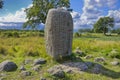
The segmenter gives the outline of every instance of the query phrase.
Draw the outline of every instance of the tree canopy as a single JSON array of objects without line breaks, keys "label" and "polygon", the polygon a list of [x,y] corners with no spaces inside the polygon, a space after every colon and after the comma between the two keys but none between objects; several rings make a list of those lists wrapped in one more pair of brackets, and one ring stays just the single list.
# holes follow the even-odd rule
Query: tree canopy
[{"label": "tree canopy", "polygon": [[68,7],[66,8],[70,7],[70,3],[69,0],[33,0],[33,4],[32,2],[33,6],[31,7],[26,9],[25,11],[27,16],[26,15],[27,20],[24,24],[23,28],[24,26],[24,28],[29,26],[33,28],[34,28],[40,24],[41,23],[45,23],[46,17],[49,10],[49,9],[53,8],[62,7]]},{"label": "tree canopy", "polygon": [[3,6],[3,0],[0,0],[0,10]]},{"label": "tree canopy", "polygon": [[103,17],[99,19],[94,25],[94,32],[100,33],[103,32],[105,36],[106,34],[107,33],[109,28],[113,28],[114,26],[114,18],[108,17]]}]

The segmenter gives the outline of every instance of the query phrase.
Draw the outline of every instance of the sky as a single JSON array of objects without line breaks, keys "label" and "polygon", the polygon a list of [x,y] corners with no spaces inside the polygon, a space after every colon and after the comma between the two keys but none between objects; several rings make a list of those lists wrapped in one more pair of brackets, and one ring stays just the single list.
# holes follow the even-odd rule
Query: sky
[{"label": "sky", "polygon": [[[74,27],[75,30],[87,28],[92,28],[94,23],[101,17],[108,16],[113,17],[115,20],[115,27],[120,28],[120,0],[70,0],[71,5],[70,5],[73,10],[73,12],[71,14],[73,19]],[[30,7],[32,3],[32,0],[4,0],[4,4],[3,9],[0,9],[0,27],[13,27],[11,26],[20,27],[22,24],[22,23],[26,21],[26,13],[25,15],[24,9]],[[21,22],[21,25],[20,24]]]}]

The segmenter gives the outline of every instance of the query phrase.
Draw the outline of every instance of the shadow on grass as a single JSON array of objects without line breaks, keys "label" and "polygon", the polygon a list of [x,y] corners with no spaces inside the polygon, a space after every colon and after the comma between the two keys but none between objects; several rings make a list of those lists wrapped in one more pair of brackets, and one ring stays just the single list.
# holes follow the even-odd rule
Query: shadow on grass
[{"label": "shadow on grass", "polygon": [[[83,72],[91,73],[92,74],[101,74],[101,75],[115,79],[116,79],[120,78],[120,72],[116,72],[112,70],[108,69],[101,65],[97,63],[84,61],[79,57],[75,57],[77,56],[72,54],[71,56],[62,58],[61,60],[58,60],[59,63],[64,65],[64,64],[64,63],[68,62],[66,63],[73,63],[73,64],[69,65],[70,64],[65,64],[65,65],[65,66],[75,68],[79,68],[77,69],[82,68],[77,64],[77,67],[76,64],[74,64],[75,63],[79,63],[79,62],[88,66],[88,69],[87,70],[83,70]],[[97,72],[94,72],[95,69]],[[96,66],[96,67],[95,68],[95,66]]]},{"label": "shadow on grass", "polygon": [[[85,60],[85,63],[92,63],[94,66],[89,69],[89,70],[83,72],[87,72],[93,74],[100,74],[104,76],[109,77],[115,79],[116,79],[120,78],[120,72],[117,72],[106,68],[100,64],[92,62],[86,62]],[[98,66],[97,68],[96,66],[96,70],[98,70],[98,72],[94,72],[94,69],[93,69],[95,65],[99,65]]]},{"label": "shadow on grass", "polygon": [[[77,55],[73,53],[69,56],[64,57],[60,57],[62,58],[56,60],[57,62],[61,64],[65,62],[71,62],[69,61],[75,62],[82,61],[82,62],[84,61],[80,58],[75,56],[77,56]],[[55,60],[54,58],[53,60]]]}]

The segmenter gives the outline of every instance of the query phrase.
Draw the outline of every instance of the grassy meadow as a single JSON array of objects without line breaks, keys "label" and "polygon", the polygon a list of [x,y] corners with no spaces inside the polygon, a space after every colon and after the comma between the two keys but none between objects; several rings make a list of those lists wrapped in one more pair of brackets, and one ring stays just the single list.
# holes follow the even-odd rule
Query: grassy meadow
[{"label": "grassy meadow", "polygon": [[[81,57],[79,56],[82,60],[83,61],[87,61],[94,62],[94,58],[99,57],[103,57],[105,58],[105,62],[103,63],[99,63],[107,69],[108,69],[108,74],[94,74],[86,72],[85,72],[81,74],[67,74],[66,72],[66,77],[63,79],[57,79],[51,76],[47,73],[47,69],[54,65],[59,64],[61,64],[54,60],[49,56],[47,54],[45,48],[44,32],[40,31],[0,31],[0,62],[1,62],[5,60],[10,60],[15,62],[18,66],[18,67],[17,71],[13,72],[0,72],[7,74],[7,75],[4,80],[40,80],[41,77],[47,78],[47,80],[120,80],[120,65],[116,66],[111,65],[110,61],[111,62],[115,60],[120,61],[120,36],[115,34],[113,34],[110,36],[104,36],[103,34],[89,33],[85,33],[83,34],[79,37],[74,37],[73,42],[72,50],[74,55],[77,57],[78,57],[74,52],[77,47],[79,47],[81,51],[83,51],[86,55],[90,55],[94,56],[90,59],[86,59],[83,57]],[[25,59],[30,59],[41,58],[39,57],[44,58],[47,60],[47,63],[43,65],[42,66],[40,72],[36,72],[32,71],[32,75],[25,78],[20,77],[19,74],[19,66],[23,63]],[[25,66],[25,67],[30,70],[30,64],[29,64]]]}]

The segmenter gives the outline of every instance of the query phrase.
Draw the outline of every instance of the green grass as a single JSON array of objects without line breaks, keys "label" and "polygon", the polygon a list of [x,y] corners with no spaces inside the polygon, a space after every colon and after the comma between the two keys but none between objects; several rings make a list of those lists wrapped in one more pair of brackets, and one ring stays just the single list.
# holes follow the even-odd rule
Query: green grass
[{"label": "green grass", "polygon": [[[43,35],[38,35],[40,34],[44,34],[41,32],[35,32],[27,31],[29,32],[21,31],[17,31],[17,32],[20,37],[10,36],[10,37],[3,35],[6,34],[11,33],[11,31],[1,31],[0,34],[0,62],[1,62],[7,59],[14,61],[19,67],[25,59],[35,59],[41,57],[41,58],[45,58],[47,61],[48,62],[44,65],[42,65],[40,72],[36,72],[32,71],[32,76],[31,76],[24,78],[20,77],[19,74],[19,68],[17,71],[13,72],[5,73],[7,72],[1,72],[7,74],[7,76],[5,80],[38,80],[41,78],[39,77],[44,77],[48,79],[49,80],[53,80],[56,78],[54,78],[47,73],[47,69],[54,65],[59,64],[61,64],[55,61],[51,58],[51,57],[47,55],[45,48],[45,41]],[[108,75],[102,74],[94,74],[87,72],[85,72],[81,74],[67,74],[66,72],[66,76],[65,79],[62,79],[63,80],[120,80],[120,74],[117,72],[120,72],[120,66],[113,66],[109,63],[112,61],[117,60],[113,57],[107,55],[111,54],[112,51],[115,50],[117,51],[117,54],[112,54],[113,56],[116,55],[120,55],[120,36],[115,35],[109,36],[104,36],[103,34],[99,34],[87,33],[88,34],[83,34],[79,37],[78,38],[74,38],[73,41],[72,52],[73,50],[73,53],[77,46],[78,47],[84,52],[88,55],[92,55],[94,57],[88,60],[84,59],[84,57],[80,57],[83,61],[87,61],[94,62],[94,58],[97,57],[105,57],[106,61],[106,64],[102,63],[98,63],[102,65],[107,69],[108,69],[109,73]],[[31,66],[31,65],[29,64],[25,66],[29,71]],[[116,59],[119,61],[120,61],[120,59]],[[61,80],[61,79],[55,79],[57,80]],[[115,79],[114,78],[114,77],[118,77]],[[29,33],[29,37],[28,35]]]}]

